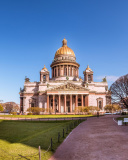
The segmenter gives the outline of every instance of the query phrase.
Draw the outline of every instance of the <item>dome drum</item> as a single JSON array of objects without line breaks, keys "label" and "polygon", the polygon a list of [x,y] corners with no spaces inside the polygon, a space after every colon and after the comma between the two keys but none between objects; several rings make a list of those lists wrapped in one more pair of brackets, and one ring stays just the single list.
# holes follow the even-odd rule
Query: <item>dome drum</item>
[{"label": "dome drum", "polygon": [[55,56],[54,60],[53,61],[53,62],[66,60],[71,61],[76,61],[76,57],[75,57],[71,55],[71,56],[65,54],[63,55],[59,55]]},{"label": "dome drum", "polygon": [[[67,46],[67,40],[64,38],[62,42],[62,47],[60,48],[56,51],[54,59],[51,65],[52,71],[52,78],[55,79],[59,77],[64,77],[62,78],[61,79],[66,80],[66,77],[73,77],[69,79],[72,80],[73,80],[74,77],[78,78],[79,76],[79,66],[80,66],[76,61],[76,59],[75,54],[73,50]],[[58,79],[60,80],[60,78]]]}]

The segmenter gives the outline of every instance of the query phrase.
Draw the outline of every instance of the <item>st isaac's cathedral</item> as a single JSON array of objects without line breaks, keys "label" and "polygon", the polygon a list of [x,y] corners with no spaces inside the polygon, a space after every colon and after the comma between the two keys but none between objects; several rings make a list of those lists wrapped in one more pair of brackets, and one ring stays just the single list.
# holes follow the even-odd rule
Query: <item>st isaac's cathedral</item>
[{"label": "st isaac's cathedral", "polygon": [[54,59],[51,65],[52,73],[51,77],[50,79],[50,74],[46,67],[44,65],[44,67],[40,72],[40,81],[38,82],[30,82],[28,77],[25,80],[24,87],[25,88],[20,90],[20,111],[26,113],[28,108],[33,107],[37,107],[43,108],[45,109],[45,113],[49,113],[52,110],[53,113],[74,113],[75,109],[75,107],[82,106],[97,106],[102,111],[104,111],[104,106],[109,103],[108,98],[109,100],[108,93],[108,86],[107,82],[105,78],[102,82],[94,82],[93,79],[93,72],[88,65],[84,72],[83,70],[84,79],[79,78],[79,69],[80,65],[76,62],[76,58],[74,53],[72,49],[67,46],[67,40],[64,38],[62,42],[62,47],[60,48],[56,51]]}]

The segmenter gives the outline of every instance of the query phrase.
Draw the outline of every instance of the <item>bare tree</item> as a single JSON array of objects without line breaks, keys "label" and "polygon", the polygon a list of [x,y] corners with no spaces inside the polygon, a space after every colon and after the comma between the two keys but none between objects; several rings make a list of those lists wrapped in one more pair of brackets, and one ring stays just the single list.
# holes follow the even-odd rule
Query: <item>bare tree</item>
[{"label": "bare tree", "polygon": [[112,103],[121,103],[125,106],[124,107],[128,108],[128,74],[123,76],[122,76],[113,83],[110,87],[111,96],[112,100]]}]

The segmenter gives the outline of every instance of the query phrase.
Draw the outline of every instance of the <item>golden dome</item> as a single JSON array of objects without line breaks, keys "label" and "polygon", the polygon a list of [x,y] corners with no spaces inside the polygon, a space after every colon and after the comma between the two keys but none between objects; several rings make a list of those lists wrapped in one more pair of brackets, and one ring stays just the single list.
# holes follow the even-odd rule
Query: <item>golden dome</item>
[{"label": "golden dome", "polygon": [[44,64],[44,66],[43,70],[47,70],[46,66]]},{"label": "golden dome", "polygon": [[62,42],[62,47],[57,50],[55,54],[55,57],[59,55],[68,55],[75,56],[75,54],[72,49],[67,46],[67,40],[64,38]]},{"label": "golden dome", "polygon": [[89,64],[86,69],[87,70],[92,71],[89,66]]}]

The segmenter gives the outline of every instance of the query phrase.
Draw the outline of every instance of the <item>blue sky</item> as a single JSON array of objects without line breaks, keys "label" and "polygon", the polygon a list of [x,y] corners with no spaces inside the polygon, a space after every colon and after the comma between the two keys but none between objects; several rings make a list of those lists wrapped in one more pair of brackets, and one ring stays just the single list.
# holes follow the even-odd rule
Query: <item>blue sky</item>
[{"label": "blue sky", "polygon": [[124,75],[128,73],[128,62],[127,64],[128,56],[128,0],[62,0],[1,0],[0,3],[0,68],[0,100],[4,100],[4,102],[13,101],[19,103],[19,94],[20,87],[23,87],[25,76],[29,77],[31,81],[39,81],[39,72],[45,64],[49,71],[51,72],[50,64],[51,64],[57,49],[61,47],[63,38],[67,39],[69,48],[72,48],[76,56],[76,61],[80,64],[79,73],[83,78],[83,72],[89,63],[90,68],[94,71],[94,81],[101,81],[103,76],[107,76],[109,86],[115,81],[117,77]]}]

